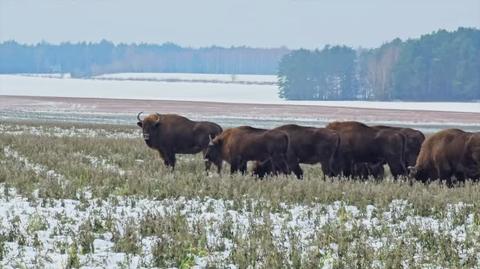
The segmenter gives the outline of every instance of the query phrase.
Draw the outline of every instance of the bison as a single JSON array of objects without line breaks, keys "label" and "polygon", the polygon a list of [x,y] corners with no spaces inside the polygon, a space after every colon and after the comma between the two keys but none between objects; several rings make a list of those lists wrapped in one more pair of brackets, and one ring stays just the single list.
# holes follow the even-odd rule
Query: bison
[{"label": "bison", "polygon": [[404,154],[406,167],[415,165],[420,149],[425,138],[424,134],[420,131],[415,129],[410,128],[406,128],[387,126],[380,125],[376,126],[372,126],[373,128],[381,130],[384,129],[396,130],[404,135],[406,139],[405,150]]},{"label": "bison", "polygon": [[334,175],[338,175],[342,173],[346,176],[356,176],[354,167],[356,163],[369,163],[373,164],[386,163],[389,165],[392,175],[396,178],[401,175],[406,175],[406,170],[404,156],[406,139],[404,135],[394,130],[386,129],[378,129],[370,127],[362,123],[354,121],[346,121],[344,122],[333,122],[328,124],[327,128],[337,131],[340,136],[340,142],[339,153],[337,156],[333,170]]},{"label": "bison", "polygon": [[452,186],[452,177],[455,176],[458,181],[463,181],[467,178],[478,180],[480,177],[480,133],[473,133],[467,132],[457,129],[447,129],[436,133],[426,139],[422,145],[415,167],[411,168],[410,175],[420,181],[425,182],[438,179],[446,181],[448,186]]},{"label": "bison", "polygon": [[[378,125],[372,127],[379,130],[384,130],[384,129],[397,131],[404,135],[406,139],[405,142],[405,151],[404,153],[405,167],[414,166],[422,144],[425,139],[424,135],[421,131],[410,128],[393,127],[391,126]],[[373,164],[371,163],[366,163],[354,164],[356,173],[358,175],[362,178],[368,178],[368,176],[372,176],[378,179],[383,178],[384,174],[383,164],[385,164],[385,162]]]},{"label": "bison", "polygon": [[[298,163],[311,164],[320,163],[324,172],[324,176],[331,174],[331,166],[335,158],[334,156],[337,152],[338,147],[340,143],[340,137],[335,131],[324,128],[306,127],[293,124],[288,124],[272,129],[286,132],[290,138],[290,145],[287,157],[289,167],[299,179],[303,176],[303,172]],[[262,178],[264,175],[272,172],[268,168],[272,166],[268,163],[255,162],[254,173]]]},{"label": "bison", "polygon": [[271,162],[272,170],[277,172],[288,173],[288,167],[286,157],[289,145],[289,136],[284,132],[276,130],[270,130],[254,128],[249,126],[240,126],[242,127],[231,128],[224,131],[212,140],[209,145],[205,154],[205,158],[215,163],[220,163],[224,160],[229,163],[231,167],[230,172],[234,173],[240,170],[244,174],[246,171],[248,161]]},{"label": "bison", "polygon": [[[195,154],[201,152],[205,153],[210,137],[215,137],[222,132],[222,128],[218,124],[204,121],[193,121],[185,117],[175,114],[151,114],[147,116],[142,120],[139,116],[143,113],[141,111],[137,116],[138,121],[137,124],[142,130],[144,140],[147,146],[158,151],[166,166],[174,169],[176,161],[175,154]],[[221,169],[221,162],[213,162],[217,167],[219,172]],[[207,171],[211,165],[211,161],[205,161]]]}]

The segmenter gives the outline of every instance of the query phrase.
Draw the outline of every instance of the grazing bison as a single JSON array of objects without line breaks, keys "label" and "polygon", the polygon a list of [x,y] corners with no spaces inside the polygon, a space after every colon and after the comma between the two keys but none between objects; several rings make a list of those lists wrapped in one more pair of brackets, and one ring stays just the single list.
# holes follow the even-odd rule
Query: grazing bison
[{"label": "grazing bison", "polygon": [[260,129],[247,126],[238,127],[229,129],[224,131],[211,141],[205,154],[205,158],[215,163],[220,163],[224,160],[228,162],[231,166],[231,173],[235,173],[239,170],[245,174],[248,161],[271,162],[272,170],[276,172],[288,173],[288,168],[286,156],[289,145],[289,136],[284,132],[276,130],[272,130]]},{"label": "grazing bison", "polygon": [[439,179],[447,181],[447,185],[452,186],[452,177],[455,176],[458,181],[464,181],[466,177],[476,180],[480,179],[480,133],[473,133],[467,132],[457,129],[446,129],[428,137],[422,145],[415,167],[411,169],[411,176],[423,182]]},{"label": "grazing bison", "polygon": [[[176,114],[151,114],[147,116],[142,120],[139,116],[143,113],[141,111],[137,116],[138,121],[137,125],[142,128],[143,133],[143,137],[147,146],[158,151],[166,166],[175,167],[176,159],[175,154],[195,154],[201,151],[205,152],[209,142],[209,137],[214,137],[222,132],[222,128],[217,124],[210,122],[197,122]],[[207,161],[205,163],[207,171],[210,168],[211,162]],[[221,163],[214,163],[220,172],[221,167]]]},{"label": "grazing bison", "polygon": [[[298,163],[313,164],[320,163],[324,172],[324,176],[331,174],[331,167],[340,142],[340,137],[335,131],[324,128],[306,127],[293,124],[289,124],[272,129],[285,132],[289,135],[290,141],[290,146],[287,155],[287,160],[290,168],[299,179],[303,176],[303,172]],[[260,177],[272,172],[268,168],[272,166],[268,163],[264,163],[256,162],[254,168],[254,173]]]},{"label": "grazing bison", "polygon": [[[405,150],[404,155],[405,163],[405,167],[414,166],[422,144],[425,139],[425,137],[423,133],[417,130],[410,128],[393,127],[391,126],[377,125],[379,126],[371,126],[374,128],[380,130],[384,130],[384,129],[397,131],[404,135],[406,139],[405,142]],[[383,165],[386,162],[374,164],[366,163],[354,164],[355,168],[354,169],[361,178],[368,178],[369,174],[375,178],[379,179],[384,177],[384,172]]]},{"label": "grazing bison", "polygon": [[405,163],[406,167],[415,165],[421,146],[425,138],[424,134],[420,131],[415,129],[409,128],[394,127],[388,126],[378,125],[380,126],[372,126],[373,128],[381,130],[383,129],[396,130],[404,135],[406,139],[404,156],[405,158]]},{"label": "grazing bison", "polygon": [[356,163],[365,163],[378,164],[384,162],[388,164],[392,173],[395,178],[406,174],[406,170],[404,158],[405,144],[406,139],[404,135],[394,130],[386,129],[376,129],[359,122],[352,121],[334,122],[328,124],[327,128],[337,131],[340,136],[340,144],[338,157],[336,159],[333,171],[336,176],[342,173],[346,176],[356,176],[354,167]]}]

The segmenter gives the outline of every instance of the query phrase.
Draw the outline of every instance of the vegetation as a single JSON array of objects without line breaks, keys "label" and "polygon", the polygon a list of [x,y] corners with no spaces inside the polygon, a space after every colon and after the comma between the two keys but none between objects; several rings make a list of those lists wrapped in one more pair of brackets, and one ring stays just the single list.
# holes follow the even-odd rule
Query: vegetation
[{"label": "vegetation", "polygon": [[70,73],[77,78],[105,73],[126,72],[163,72],[204,73],[247,74],[275,74],[280,58],[289,51],[285,48],[278,48],[268,49],[244,47],[237,47],[225,48],[215,46],[197,49],[186,47],[181,47],[172,43],[165,43],[161,45],[147,44],[120,44],[116,45],[111,42],[103,40],[99,43],[63,43],[56,45],[43,42],[33,45],[20,44],[14,41],[0,43],[0,73]]},{"label": "vegetation", "polygon": [[[292,176],[259,180],[251,176],[205,173],[201,156],[181,155],[175,172],[165,168],[156,153],[145,146],[141,138],[116,138],[101,135],[109,132],[130,132],[132,127],[83,125],[45,124],[40,132],[17,134],[0,134],[0,200],[5,203],[20,195],[24,202],[36,207],[36,213],[26,219],[18,217],[23,206],[9,215],[0,237],[0,257],[11,257],[11,245],[15,244],[22,248],[30,248],[38,235],[44,246],[51,240],[57,240],[55,250],[64,255],[66,267],[90,266],[105,267],[105,264],[90,264],[107,246],[111,252],[124,253],[124,265],[132,267],[167,267],[188,268],[199,264],[203,267],[228,267],[232,263],[243,269],[249,266],[264,268],[317,268],[322,265],[337,268],[374,268],[427,267],[468,268],[479,266],[480,240],[480,185],[472,182],[451,189],[437,183],[426,185],[388,179],[378,182],[371,180],[363,182],[339,178],[323,180],[319,166],[305,166],[305,180],[297,180]],[[89,128],[97,136],[85,137],[71,134]],[[51,135],[54,129],[57,134],[65,129],[65,136]],[[8,265],[10,260],[0,260],[1,264]],[[57,259],[45,257],[44,263]],[[76,210],[66,214],[67,207]],[[35,267],[25,261],[24,267]]]},{"label": "vegetation", "polygon": [[478,59],[480,55],[480,29],[460,28],[452,33],[442,30],[425,35],[420,38],[403,41],[396,39],[375,49],[360,49],[356,51],[351,48],[342,46],[326,47],[321,50],[299,50],[293,51],[283,57],[279,65],[278,73],[280,90],[279,95],[287,99],[298,100],[403,100],[430,101],[465,101],[480,100],[480,63]]}]

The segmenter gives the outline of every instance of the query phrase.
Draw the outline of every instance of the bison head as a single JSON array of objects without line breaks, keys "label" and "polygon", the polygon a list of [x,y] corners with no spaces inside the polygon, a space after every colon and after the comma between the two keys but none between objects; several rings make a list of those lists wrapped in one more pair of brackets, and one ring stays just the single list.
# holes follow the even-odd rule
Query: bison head
[{"label": "bison head", "polygon": [[221,163],[222,159],[221,153],[222,141],[218,136],[214,140],[210,135],[209,138],[210,140],[208,146],[205,152],[205,159],[214,163]]},{"label": "bison head", "polygon": [[156,113],[157,114],[152,114],[146,117],[142,120],[139,116],[144,112],[140,112],[137,116],[138,121],[137,124],[140,128],[142,128],[143,137],[146,143],[149,147],[153,147],[154,145],[153,138],[157,136],[159,130],[160,122],[160,114]]}]

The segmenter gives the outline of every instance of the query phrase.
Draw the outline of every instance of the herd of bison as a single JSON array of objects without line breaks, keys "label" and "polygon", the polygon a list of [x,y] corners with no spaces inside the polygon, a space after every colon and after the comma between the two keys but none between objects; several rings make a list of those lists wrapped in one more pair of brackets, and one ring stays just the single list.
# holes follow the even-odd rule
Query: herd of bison
[{"label": "herd of bison", "polygon": [[268,174],[276,175],[293,173],[299,178],[303,178],[303,172],[299,164],[321,164],[324,176],[342,176],[363,179],[370,177],[381,179],[384,175],[384,164],[388,165],[394,178],[403,176],[425,182],[439,179],[445,181],[450,187],[456,182],[462,182],[467,179],[480,180],[480,133],[467,132],[457,129],[448,129],[440,131],[426,138],[423,133],[415,129],[386,126],[370,126],[355,121],[331,122],[324,128],[308,127],[290,124],[271,129],[261,129],[248,126],[243,126],[224,130],[216,123],[204,121],[193,121],[177,114],[151,114],[141,118],[141,111],[137,116],[138,121],[137,125],[142,128],[144,141],[149,147],[158,151],[166,166],[175,167],[176,160],[175,154],[192,154],[203,152],[207,171],[214,163],[220,173],[223,161],[229,162],[231,174],[236,172],[247,173],[247,161],[254,161],[253,174],[261,178]]}]

